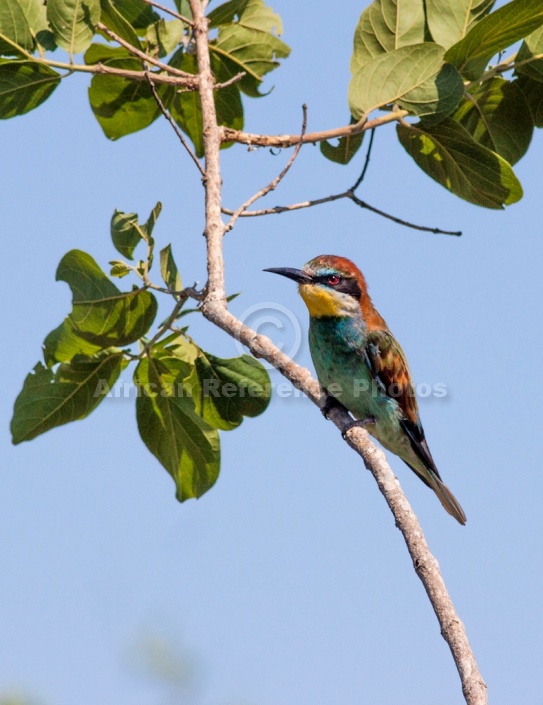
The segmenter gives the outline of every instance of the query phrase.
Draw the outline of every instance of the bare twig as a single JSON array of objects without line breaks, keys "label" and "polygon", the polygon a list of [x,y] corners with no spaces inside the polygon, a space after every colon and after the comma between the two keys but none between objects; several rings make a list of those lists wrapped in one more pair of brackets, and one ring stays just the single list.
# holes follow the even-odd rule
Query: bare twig
[{"label": "bare twig", "polygon": [[364,180],[370,162],[373,145],[375,134],[375,128],[372,128],[370,132],[370,136],[363,168],[361,173],[357,180],[351,188],[350,190],[354,193]]},{"label": "bare twig", "polygon": [[194,74],[182,71],[174,67],[164,63],[152,57],[129,43],[101,22],[98,22],[96,27],[122,46],[135,56],[145,62],[156,66],[169,74],[186,79],[187,85],[194,85],[198,83],[198,77]]},{"label": "bare twig", "polygon": [[142,0],[147,4],[161,10],[170,15],[180,20],[184,23],[190,26],[193,26],[193,21],[188,18],[169,8],[158,3],[153,0]]},{"label": "bare twig", "polygon": [[153,79],[148,71],[146,73],[148,82],[154,99],[160,110],[171,126],[186,151],[197,167],[204,179],[206,177],[205,172],[196,155],[188,143],[185,139],[183,134],[171,115],[164,105],[154,85]]},{"label": "bare twig", "polygon": [[400,119],[409,113],[405,110],[397,110],[371,120],[362,120],[357,123],[329,130],[298,135],[266,135],[247,133],[223,126],[221,130],[223,142],[232,141],[254,146],[285,148],[295,146],[298,142],[313,143],[336,138],[355,135],[360,133]]},{"label": "bare twig", "polygon": [[418,225],[389,214],[361,200],[353,192],[347,192],[347,197],[360,207],[367,209],[379,215],[403,226],[421,231],[454,236],[458,237],[462,235],[462,231],[450,231],[441,229],[436,227],[432,228],[431,227]]},{"label": "bare twig", "polygon": [[[281,181],[286,175],[296,159],[304,142],[300,141],[297,144],[291,156],[283,170],[269,184],[262,188],[241,205],[233,214],[226,226],[225,233],[230,231],[239,217],[243,214],[252,203],[263,197],[275,189]],[[304,135],[307,127],[307,106],[304,104],[302,108],[303,113],[302,128],[301,134]]]},{"label": "bare twig", "polygon": [[[213,93],[213,82],[210,69],[207,24],[200,0],[190,0],[195,26],[195,38],[200,76],[199,88],[203,117],[203,129],[207,179],[205,200],[208,282],[202,306],[204,316],[248,347],[255,356],[264,358],[302,390],[321,408],[326,400],[316,380],[284,354],[267,338],[252,331],[227,310],[224,292],[224,265],[222,252],[224,227],[221,218],[221,181],[219,155],[221,136],[226,134],[217,126]],[[373,474],[394,516],[396,524],[402,533],[418,575],[422,581],[440,624],[442,634],[449,646],[461,679],[464,696],[468,705],[487,705],[486,687],[480,674],[463,625],[456,613],[440,574],[437,562],[428,548],[419,523],[386,461],[383,453],[374,446],[365,430],[358,428],[346,429],[351,420],[347,412],[338,408],[329,414],[333,421],[345,434],[347,441],[362,457],[366,466]],[[296,142],[307,141],[299,136]]]},{"label": "bare twig", "polygon": [[227,87],[239,81],[246,75],[246,71],[241,71],[226,81],[221,83],[214,84],[214,89],[217,90]]}]

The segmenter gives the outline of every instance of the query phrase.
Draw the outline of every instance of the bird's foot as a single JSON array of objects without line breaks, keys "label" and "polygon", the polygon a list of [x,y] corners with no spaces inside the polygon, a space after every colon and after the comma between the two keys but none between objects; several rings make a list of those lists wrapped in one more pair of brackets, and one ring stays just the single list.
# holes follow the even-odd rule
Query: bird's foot
[{"label": "bird's foot", "polygon": [[329,418],[329,414],[332,409],[342,409],[348,413],[348,411],[338,399],[330,394],[327,390],[323,388],[323,391],[326,395],[326,400],[321,410],[323,416],[327,419]]},{"label": "bird's foot", "polygon": [[346,428],[342,431],[342,435],[343,439],[345,439],[347,432],[356,427],[361,427],[363,428],[371,424],[375,424],[375,417],[370,416],[363,419],[357,419],[348,424]]}]

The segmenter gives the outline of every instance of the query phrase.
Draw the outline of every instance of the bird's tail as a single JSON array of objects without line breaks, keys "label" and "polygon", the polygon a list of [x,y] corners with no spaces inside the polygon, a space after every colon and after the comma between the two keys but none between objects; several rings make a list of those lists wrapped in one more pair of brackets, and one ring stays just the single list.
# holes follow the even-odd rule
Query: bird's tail
[{"label": "bird's tail", "polygon": [[431,477],[430,481],[430,485],[436,494],[446,511],[456,519],[460,524],[465,525],[466,523],[466,516],[461,506],[455,497],[445,484],[441,480],[432,473],[427,473]]}]

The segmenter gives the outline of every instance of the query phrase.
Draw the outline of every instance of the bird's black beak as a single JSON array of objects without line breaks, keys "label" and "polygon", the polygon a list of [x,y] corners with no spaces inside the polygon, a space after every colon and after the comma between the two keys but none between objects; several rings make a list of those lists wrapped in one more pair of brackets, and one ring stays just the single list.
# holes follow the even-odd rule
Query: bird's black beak
[{"label": "bird's black beak", "polygon": [[307,284],[312,283],[312,278],[307,274],[301,270],[292,268],[284,267],[280,267],[278,268],[272,268],[264,269],[263,271],[275,273],[284,276],[293,280],[300,284]]}]

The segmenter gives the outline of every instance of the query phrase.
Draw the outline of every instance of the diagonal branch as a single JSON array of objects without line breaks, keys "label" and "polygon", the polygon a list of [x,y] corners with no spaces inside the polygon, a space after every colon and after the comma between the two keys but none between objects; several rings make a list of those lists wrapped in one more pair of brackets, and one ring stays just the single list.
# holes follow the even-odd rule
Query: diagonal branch
[{"label": "diagonal branch", "polygon": [[197,167],[204,179],[206,175],[205,172],[195,154],[186,140],[182,132],[171,115],[170,113],[164,105],[157,91],[150,73],[146,72],[147,79],[149,84],[152,95],[160,110],[171,126],[183,146]]},{"label": "diagonal branch", "polygon": [[[225,228],[221,218],[221,193],[220,152],[221,139],[226,133],[217,125],[213,93],[213,78],[211,73],[207,30],[208,26],[200,0],[190,0],[194,23],[197,58],[200,77],[199,90],[202,108],[205,158],[207,179],[205,183],[206,195],[205,203],[208,281],[202,304],[202,312],[206,318],[247,346],[255,356],[266,359],[298,388],[304,391],[316,405],[322,407],[325,401],[317,381],[313,379],[308,371],[300,367],[283,353],[265,336],[259,335],[243,324],[227,310],[224,283],[223,236]],[[367,432],[360,428],[346,429],[351,420],[347,412],[337,408],[330,412],[331,419],[345,434],[346,440],[362,457],[366,466],[372,473],[392,512],[406,543],[417,573],[423,584],[438,619],[443,637],[448,644],[460,676],[465,700],[468,705],[487,705],[486,687],[479,671],[463,625],[455,610],[439,571],[439,567],[425,540],[419,523],[386,461],[383,452],[377,449],[369,439]],[[297,142],[307,141],[299,135]]]}]

